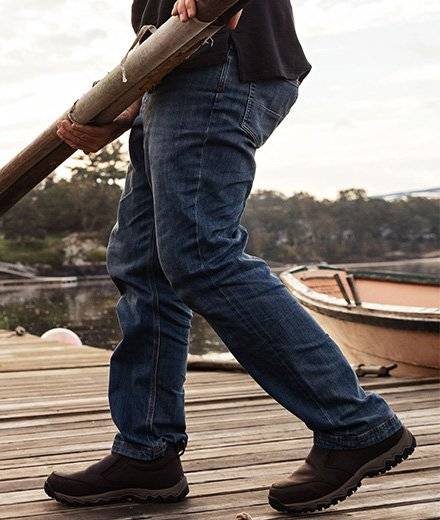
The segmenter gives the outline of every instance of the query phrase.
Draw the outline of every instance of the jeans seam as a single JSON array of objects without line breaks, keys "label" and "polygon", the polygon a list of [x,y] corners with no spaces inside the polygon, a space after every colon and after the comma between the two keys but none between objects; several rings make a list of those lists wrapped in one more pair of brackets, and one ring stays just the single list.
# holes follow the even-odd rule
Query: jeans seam
[{"label": "jeans seam", "polygon": [[331,446],[338,446],[342,445],[349,446],[359,446],[359,442],[365,438],[368,438],[373,441],[377,442],[381,442],[381,440],[377,441],[377,436],[384,432],[391,432],[388,436],[393,435],[401,426],[401,422],[395,413],[379,424],[370,429],[358,434],[336,434],[321,432],[315,432],[315,443],[323,448]]},{"label": "jeans seam", "polygon": [[258,138],[252,130],[247,123],[248,118],[251,110],[251,107],[254,101],[255,83],[250,81],[249,86],[249,90],[248,97],[246,103],[245,113],[244,114],[241,122],[241,126],[246,133],[247,133],[251,140],[255,148],[259,148]]},{"label": "jeans seam", "polygon": [[111,451],[124,455],[135,457],[141,455],[143,460],[153,460],[160,457],[165,454],[167,447],[166,443],[159,444],[152,446],[142,448],[138,448],[133,446],[128,442],[123,440],[115,439],[112,445]]},{"label": "jeans seam", "polygon": [[[157,379],[158,365],[160,353],[160,309],[158,303],[158,292],[154,276],[150,277],[150,290],[154,296],[153,301],[153,325],[154,335],[153,339],[154,357],[154,362],[153,373],[150,388],[150,394],[148,403],[147,416],[146,418],[147,430],[152,433],[154,420],[156,402],[157,386]],[[155,239],[152,241],[153,245],[153,249],[152,253],[154,257],[155,247],[156,249]]]},{"label": "jeans seam", "polygon": [[[198,206],[199,192],[201,181],[202,165],[206,140],[205,141],[202,150],[201,157],[199,175],[199,180],[197,188],[195,206],[196,232],[196,240],[199,258],[202,268],[202,270],[212,287],[216,289],[222,295],[229,305],[241,318],[251,333],[261,337],[265,337],[264,331],[262,332],[257,329],[251,324],[246,316],[236,304],[231,301],[221,287],[217,287],[215,283],[213,282],[212,277],[209,273],[209,269],[207,269],[204,257],[201,250],[199,236],[198,213],[197,208]],[[209,125],[206,134],[206,136],[209,132]]]},{"label": "jeans seam", "polygon": [[[133,177],[132,179],[133,171],[134,168],[131,162],[129,165],[127,171],[124,189],[120,197],[119,202],[120,203],[122,202],[132,194],[134,189],[133,184]],[[128,189],[126,189],[127,185],[129,181]]]},{"label": "jeans seam", "polygon": [[221,70],[219,81],[217,87],[217,93],[222,93],[224,92],[227,79],[229,72],[230,64],[230,60],[232,53],[232,47],[229,47],[228,54],[227,52],[226,60]]},{"label": "jeans seam", "polygon": [[254,100],[255,106],[266,112],[272,116],[273,118],[279,120],[277,121],[281,121],[285,116],[284,116],[260,103],[259,102]]},{"label": "jeans seam", "polygon": [[296,87],[298,87],[300,86],[300,82],[299,79],[295,79],[293,80],[286,78],[281,78],[285,81]]},{"label": "jeans seam", "polygon": [[[202,271],[212,287],[216,288],[211,276],[206,268],[204,257],[202,253],[199,236],[199,224],[198,211],[200,191],[202,175],[202,168],[206,145],[208,138],[215,106],[219,97],[219,93],[217,92],[214,97],[212,104],[208,121],[205,131],[203,142],[201,148],[196,193],[194,207],[194,214],[196,233],[196,238],[197,250]],[[261,336],[261,333],[252,326],[247,319],[240,311],[229,299],[222,289],[219,286],[217,289],[229,304],[243,319],[248,329],[254,334]]]},{"label": "jeans seam", "polygon": [[[146,161],[149,161],[149,148],[148,150],[149,142],[149,129],[147,126],[146,120],[145,119],[143,123],[144,141],[144,164],[146,164]],[[151,177],[150,175],[146,175],[148,186],[149,184],[150,190],[153,190],[152,182]],[[149,164],[148,162],[148,166],[149,168]]]},{"label": "jeans seam", "polygon": [[[290,370],[289,364],[285,362],[279,351],[273,347],[272,343],[270,341],[269,345],[271,349],[280,362],[285,368],[297,381],[303,389],[306,394],[313,399],[317,407],[328,422],[332,428],[334,425],[331,419],[326,412],[321,406],[313,390],[307,385],[307,381],[303,378],[301,372],[295,373]],[[326,340],[327,336],[323,340],[315,342],[311,342],[304,345],[311,347],[318,345]]]}]

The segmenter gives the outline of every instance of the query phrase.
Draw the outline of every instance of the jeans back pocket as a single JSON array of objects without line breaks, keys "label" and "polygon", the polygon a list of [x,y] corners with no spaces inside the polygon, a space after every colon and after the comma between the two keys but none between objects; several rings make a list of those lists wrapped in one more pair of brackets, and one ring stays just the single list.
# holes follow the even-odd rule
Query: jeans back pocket
[{"label": "jeans back pocket", "polygon": [[257,149],[262,146],[281,122],[285,118],[296,101],[298,96],[298,80],[277,79],[265,80],[249,83],[249,92],[245,112],[241,124],[242,129],[246,132],[253,142]]}]

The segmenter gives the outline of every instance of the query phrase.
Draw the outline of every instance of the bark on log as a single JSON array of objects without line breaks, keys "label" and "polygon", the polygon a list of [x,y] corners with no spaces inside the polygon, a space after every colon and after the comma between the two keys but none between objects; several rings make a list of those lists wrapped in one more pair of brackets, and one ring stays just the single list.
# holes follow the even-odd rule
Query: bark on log
[{"label": "bark on log", "polygon": [[143,94],[158,84],[162,78],[192,54],[208,38],[221,29],[222,25],[217,19],[236,4],[240,4],[240,0],[202,0],[198,5],[198,18],[194,18],[185,23],[180,22],[177,16],[172,17],[129,54],[124,64],[126,81],[123,80],[123,67],[119,64],[75,103],[74,107],[63,114],[30,144],[25,148],[0,170],[0,217],[5,212],[75,152],[57,136],[57,121],[65,119],[70,112],[75,121],[84,124],[102,124],[109,123]]}]

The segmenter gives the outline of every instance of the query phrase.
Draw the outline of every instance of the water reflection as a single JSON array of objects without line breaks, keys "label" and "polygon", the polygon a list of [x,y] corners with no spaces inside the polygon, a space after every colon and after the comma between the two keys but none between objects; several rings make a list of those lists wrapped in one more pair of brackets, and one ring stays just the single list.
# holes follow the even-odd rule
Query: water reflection
[{"label": "water reflection", "polygon": [[[6,292],[0,292],[0,329],[13,329],[20,324],[33,334],[40,335],[48,329],[56,327],[67,327],[76,332],[84,343],[107,348],[114,348],[120,339],[120,332],[115,310],[118,294],[113,284],[109,281],[81,284],[75,287],[61,288],[48,288],[25,286]],[[204,354],[212,352],[223,352],[227,349],[202,316],[194,315],[190,344],[190,352],[194,354]],[[403,272],[439,274],[439,259],[423,262],[397,262],[390,264],[368,265],[367,269],[392,270]]]},{"label": "water reflection", "polygon": [[[50,328],[59,327],[66,327],[76,332],[84,343],[107,348],[115,348],[120,338],[120,332],[115,310],[118,294],[112,283],[110,281],[91,284],[80,284],[76,287],[58,288],[45,288],[33,286],[21,287],[17,290],[0,293],[0,329],[12,329],[21,324],[31,333],[40,335]],[[198,315],[194,315],[190,343],[190,352],[194,354],[204,354],[210,352],[223,352],[227,349],[204,319]]]}]

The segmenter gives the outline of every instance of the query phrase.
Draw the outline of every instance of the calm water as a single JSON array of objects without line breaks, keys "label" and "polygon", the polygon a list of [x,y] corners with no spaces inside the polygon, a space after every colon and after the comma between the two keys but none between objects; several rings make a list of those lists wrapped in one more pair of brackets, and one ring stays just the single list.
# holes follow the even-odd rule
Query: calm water
[{"label": "calm water", "polygon": [[[66,327],[76,332],[85,344],[110,348],[115,348],[120,338],[120,332],[115,310],[118,294],[112,283],[109,281],[92,284],[81,284],[75,287],[59,288],[26,287],[19,290],[4,292],[0,292],[0,329],[13,329],[19,325],[23,326],[28,332],[39,335],[54,327]],[[203,318],[194,314],[191,336],[190,351],[194,354],[204,354],[210,352],[223,352],[227,350],[218,337]]]},{"label": "calm water", "polygon": [[[84,343],[113,349],[121,338],[115,310],[118,294],[112,283],[108,281],[68,288],[49,288],[23,287],[18,290],[0,293],[0,329],[13,329],[20,324],[33,334],[40,335],[47,330],[56,327],[66,327],[76,332]],[[226,348],[204,319],[195,314],[193,321],[190,346],[190,352],[194,354],[203,354],[211,352],[224,352]],[[439,274],[440,261],[425,263],[416,263],[384,264],[380,266],[369,266],[368,269],[392,270],[403,272],[414,272],[432,274]]]}]

